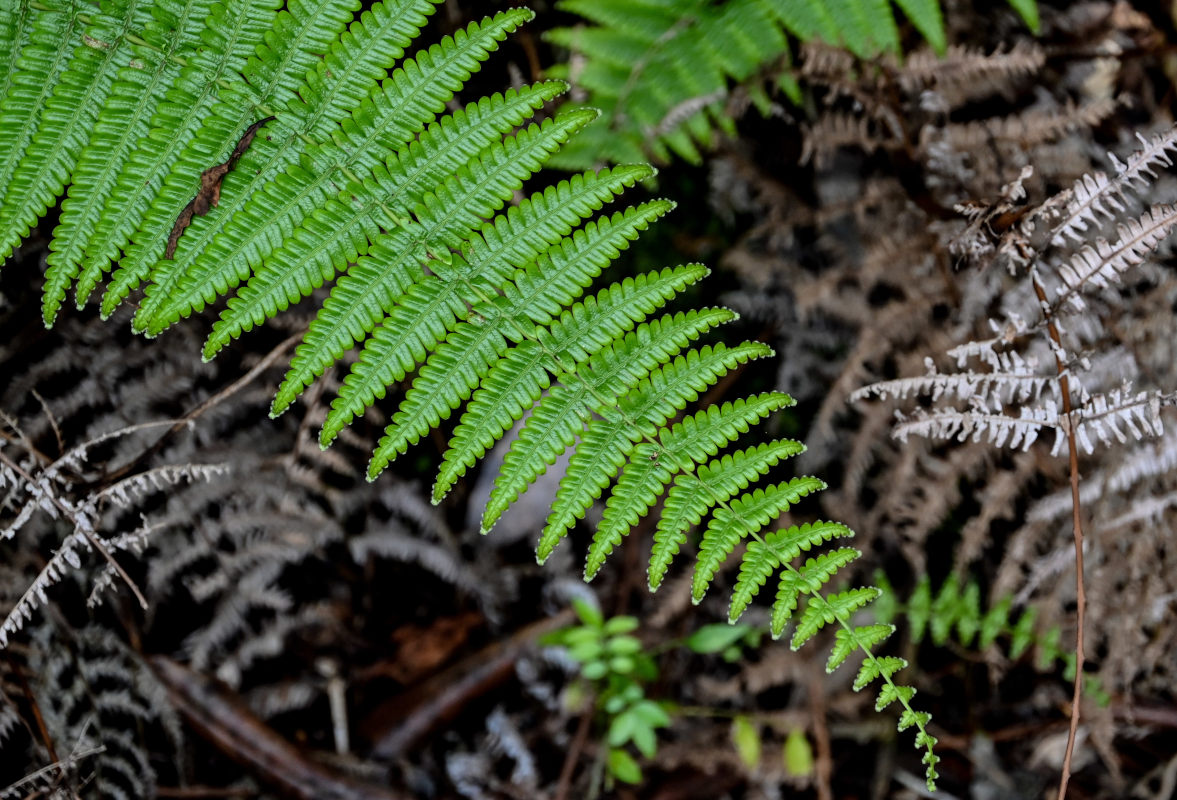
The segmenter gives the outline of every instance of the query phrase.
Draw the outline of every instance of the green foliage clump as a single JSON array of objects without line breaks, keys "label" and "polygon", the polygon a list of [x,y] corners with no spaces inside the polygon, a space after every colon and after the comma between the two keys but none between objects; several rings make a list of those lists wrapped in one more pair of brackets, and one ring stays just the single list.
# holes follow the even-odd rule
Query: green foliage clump
[{"label": "green foliage clump", "polygon": [[[885,575],[877,571],[873,577],[887,598],[874,606],[876,620],[889,624],[900,618],[906,619],[912,641],[918,644],[928,639],[938,647],[956,643],[966,648],[987,649],[1000,640],[1007,642],[1007,655],[1012,660],[1018,660],[1033,646],[1036,652],[1035,666],[1040,670],[1048,670],[1061,664],[1063,679],[1073,682],[1076,666],[1075,652],[1061,647],[1061,629],[1057,624],[1042,634],[1037,631],[1035,608],[1027,607],[1015,616],[1012,596],[1002,597],[986,610],[982,609],[980,584],[972,579],[963,585],[955,574],[951,575],[933,592],[930,578],[922,576],[906,602],[899,602]],[[1085,690],[1099,705],[1106,706],[1111,698],[1102,687],[1097,676],[1091,675],[1085,679]]]},{"label": "green foliage clump", "polygon": [[[799,89],[788,68],[792,59],[791,36],[803,42],[818,40],[845,48],[862,59],[900,52],[900,29],[888,0],[560,0],[556,6],[583,17],[590,24],[551,30],[547,39],[574,52],[573,66],[561,66],[551,71],[584,91],[589,105],[602,109],[604,117],[553,158],[552,164],[567,169],[584,169],[600,162],[669,161],[673,155],[698,164],[702,149],[710,148],[717,130],[734,135],[735,120],[725,106],[731,84],[746,84],[750,100],[765,114],[771,103],[762,86],[748,80],[759,74],[774,76],[783,90],[797,100]],[[939,0],[894,0],[915,29],[941,55],[948,46]],[[1036,0],[1008,0],[1033,31],[1039,27]]]},{"label": "green foliage clump", "polygon": [[657,730],[668,726],[671,720],[667,707],[646,697],[645,687],[658,679],[659,671],[653,659],[643,651],[642,643],[632,633],[640,624],[635,617],[623,615],[605,620],[599,609],[580,599],[572,601],[581,624],[561,629],[541,638],[542,644],[566,647],[570,657],[580,665],[580,675],[589,685],[579,687],[569,701],[577,706],[586,699],[590,699],[607,723],[606,741],[609,748],[605,766],[611,777],[630,784],[640,783],[642,779],[640,766],[627,749],[632,744],[645,758],[652,758],[657,752]]}]

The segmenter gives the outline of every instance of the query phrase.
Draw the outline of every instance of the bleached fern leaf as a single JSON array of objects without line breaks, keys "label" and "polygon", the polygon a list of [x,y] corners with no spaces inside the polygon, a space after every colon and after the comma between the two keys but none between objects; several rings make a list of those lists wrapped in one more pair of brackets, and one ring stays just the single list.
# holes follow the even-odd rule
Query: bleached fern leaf
[{"label": "bleached fern leaf", "polygon": [[1116,226],[1120,239],[1114,244],[1109,244],[1104,238],[1097,239],[1094,245],[1086,245],[1058,270],[1063,283],[1058,289],[1055,301],[1056,306],[1068,305],[1071,311],[1080,312],[1086,307],[1081,293],[1090,286],[1102,289],[1119,282],[1124,272],[1143,263],[1147,254],[1155,250],[1177,225],[1177,205],[1158,205],[1149,209],[1139,218]]},{"label": "bleached fern leaf", "polygon": [[13,606],[0,625],[0,649],[7,647],[10,637],[20,631],[37,610],[49,602],[48,590],[74,571],[81,568],[83,555],[91,549],[83,530],[77,530],[65,538],[34,580]]},{"label": "bleached fern leaf", "polygon": [[121,480],[97,493],[95,499],[101,501],[105,500],[125,508],[132,506],[135,501],[152,492],[165,489],[186,482],[194,482],[200,480],[209,481],[228,474],[232,468],[226,464],[208,464],[204,465],[190,464],[188,465],[168,465],[150,469]]},{"label": "bleached fern leaf", "polygon": [[[1028,449],[1038,437],[1043,429],[1059,429],[1059,418],[1057,407],[1048,399],[1040,406],[1021,406],[1017,416],[968,410],[942,409],[931,411],[918,410],[909,416],[899,415],[892,434],[902,442],[910,435],[917,435],[932,438],[980,441],[984,438],[994,446]],[[1056,448],[1063,439],[1055,437]]]},{"label": "bleached fern leaf", "polygon": [[1172,395],[1162,395],[1158,392],[1145,392],[1133,393],[1129,385],[1106,393],[1091,395],[1076,413],[1079,423],[1073,427],[1077,442],[1088,453],[1092,453],[1095,447],[1092,435],[1105,445],[1115,442],[1124,443],[1131,439],[1138,441],[1148,437],[1160,437],[1164,432],[1160,412],[1162,405],[1171,405],[1174,401]]},{"label": "bleached fern leaf", "polygon": [[1091,226],[1099,226],[1099,216],[1110,219],[1125,211],[1123,193],[1129,188],[1146,186],[1157,177],[1155,168],[1172,166],[1171,154],[1177,150],[1177,127],[1148,139],[1137,133],[1142,148],[1131,155],[1125,164],[1109,153],[1116,171],[1111,179],[1103,172],[1084,175],[1074,184],[1062,218],[1051,232],[1052,244],[1061,245],[1069,238],[1075,241],[1082,241],[1082,235]]},{"label": "bleached fern leaf", "polygon": [[913,396],[928,396],[934,403],[946,398],[954,398],[986,406],[995,401],[1007,403],[1034,401],[1049,387],[1054,386],[1054,377],[1036,374],[1034,364],[1025,360],[1015,351],[992,353],[992,364],[997,371],[989,372],[938,373],[930,356],[924,360],[928,371],[926,376],[879,382],[859,389],[850,395],[850,401],[862,400],[870,396],[886,399],[890,395],[903,400]]},{"label": "bleached fern leaf", "polygon": [[1032,75],[1041,70],[1046,60],[1046,53],[1035,43],[1020,42],[1008,50],[999,49],[991,53],[983,53],[969,47],[952,45],[941,55],[926,51],[915,52],[903,63],[899,76],[900,84],[908,91],[914,93],[929,87],[942,91],[946,89],[955,91],[975,89],[978,84],[985,88],[1001,80]]}]

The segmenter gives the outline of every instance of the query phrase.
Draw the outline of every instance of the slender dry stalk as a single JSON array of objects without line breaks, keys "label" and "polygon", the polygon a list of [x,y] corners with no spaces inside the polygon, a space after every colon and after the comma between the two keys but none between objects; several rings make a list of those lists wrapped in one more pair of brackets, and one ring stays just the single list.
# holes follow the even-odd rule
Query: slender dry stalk
[{"label": "slender dry stalk", "polygon": [[1075,673],[1069,731],[1058,791],[1057,800],[1062,800],[1066,797],[1079,722],[1084,660],[1084,632],[1086,597],[1084,581],[1083,542],[1079,481],[1078,455],[1074,432],[1076,425],[1073,417],[1066,366],[1061,359],[1062,346],[1059,333],[1052,316],[1046,293],[1036,274],[1032,273],[1031,280],[1046,322],[1049,334],[1055,346],[1055,357],[1061,396],[1063,417],[1069,424],[1067,431],[1074,545],[1076,568],[1077,616]]}]

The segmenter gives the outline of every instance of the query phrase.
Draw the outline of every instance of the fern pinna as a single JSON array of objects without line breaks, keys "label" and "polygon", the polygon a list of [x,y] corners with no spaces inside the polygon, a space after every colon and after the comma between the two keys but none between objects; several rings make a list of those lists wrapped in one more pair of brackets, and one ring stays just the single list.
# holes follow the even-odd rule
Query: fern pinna
[{"label": "fern pinna", "polygon": [[797,648],[827,625],[837,625],[831,670],[857,648],[867,655],[855,686],[882,679],[879,707],[900,702],[900,728],[915,726],[931,783],[936,762],[926,716],[910,708],[912,690],[891,681],[902,660],[871,655],[891,626],[852,624],[852,616],[879,594],[871,586],[826,595],[825,585],[859,553],[842,547],[794,564],[803,553],[852,532],[839,523],[823,522],[761,532],[788,508],[825,484],[808,477],[750,490],[774,465],[803,449],[797,442],[778,440],[723,454],[749,427],[793,401],[774,392],[689,412],[683,410],[730,369],[771,353],[760,343],[690,345],[706,332],[736,316],[723,307],[659,314],[669,301],[707,273],[689,264],[623,280],[585,295],[611,261],[672,204],[658,199],[611,213],[597,213],[653,170],[639,165],[585,172],[509,205],[523,185],[598,113],[577,108],[534,122],[531,117],[565,90],[563,82],[540,82],[455,107],[458,90],[506,36],[532,16],[526,9],[505,10],[405,56],[438,4],[432,0],[377,3],[357,15],[359,0],[224,0],[104,0],[98,6],[62,0],[0,0],[5,54],[0,117],[0,240],[6,257],[68,185],[49,249],[43,317],[51,325],[71,283],[80,306],[114,267],[102,304],[106,316],[143,285],[133,327],[152,336],[230,293],[205,347],[205,358],[334,279],[334,284],[299,346],[272,406],[277,416],[354,345],[361,347],[321,431],[323,446],[398,383],[411,379],[369,466],[370,479],[462,406],[434,491],[435,502],[517,422],[527,416],[503,463],[482,522],[484,531],[566,448],[575,447],[538,547],[542,561],[619,475],[589,551],[586,576],[592,578],[616,544],[665,497],[650,566],[650,588],[656,588],[692,526],[704,523],[693,593],[698,601],[735,548],[747,539],[730,613],[736,620],[771,575],[780,576],[771,627],[778,636],[803,600],[792,642]]},{"label": "fern pinna", "polygon": [[[816,40],[843,47],[862,59],[900,52],[901,34],[889,0],[582,0],[559,0],[557,6],[592,23],[550,31],[546,38],[580,56],[579,61],[552,69],[552,76],[569,79],[607,117],[555,156],[552,164],[568,169],[582,169],[602,161],[614,163],[652,159],[662,162],[676,156],[697,164],[701,159],[700,149],[711,147],[716,129],[731,135],[736,125],[727,104],[730,82],[746,84],[749,99],[766,115],[773,106],[767,94],[751,80],[759,73],[776,78],[786,93],[799,102],[799,88],[789,68],[792,56],[789,35],[805,42]],[[939,0],[894,0],[919,33],[940,56],[947,50],[947,39]],[[1037,30],[1039,22],[1036,0],[1007,0],[1032,30]]]}]

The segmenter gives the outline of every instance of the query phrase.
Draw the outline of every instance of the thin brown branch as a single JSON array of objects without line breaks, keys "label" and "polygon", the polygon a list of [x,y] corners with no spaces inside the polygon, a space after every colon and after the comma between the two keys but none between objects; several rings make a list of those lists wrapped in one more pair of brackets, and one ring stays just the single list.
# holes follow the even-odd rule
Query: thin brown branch
[{"label": "thin brown branch", "polygon": [[1062,350],[1061,338],[1051,315],[1051,307],[1044,288],[1033,274],[1031,280],[1047,325],[1049,334],[1056,348],[1056,366],[1060,388],[1063,417],[1068,424],[1065,430],[1068,442],[1069,468],[1072,503],[1072,520],[1076,567],[1077,623],[1075,654],[1075,671],[1069,731],[1058,791],[1057,800],[1064,800],[1067,792],[1079,722],[1084,660],[1084,632],[1086,597],[1084,580],[1083,535],[1081,512],[1077,445],[1074,433],[1078,423],[1073,417],[1066,367],[1059,354]]},{"label": "thin brown branch", "polygon": [[48,729],[36,698],[20,664],[6,651],[5,656],[16,678],[22,693],[29,705],[38,731],[50,760],[56,763],[58,759],[52,738],[49,733]]},{"label": "thin brown branch", "polygon": [[825,698],[825,689],[822,672],[815,664],[813,668],[809,688],[810,709],[816,746],[815,773],[815,787],[818,800],[833,800],[831,785],[833,763],[832,750],[827,720],[827,712]]},{"label": "thin brown branch", "polygon": [[241,699],[215,681],[165,657],[155,655],[149,659],[154,672],[166,688],[170,699],[191,727],[203,738],[287,796],[301,800],[409,800],[406,794],[355,780],[311,759],[308,755],[285,740],[254,715]]},{"label": "thin brown branch", "polygon": [[586,709],[581,716],[573,739],[565,758],[552,800],[566,800],[569,792],[576,767],[587,740],[593,718],[596,698],[589,698]]}]

